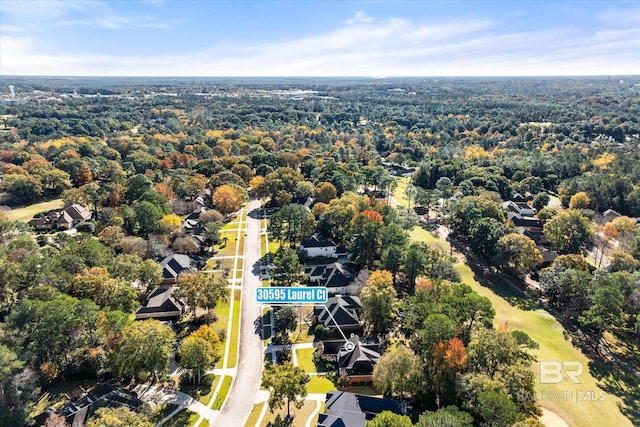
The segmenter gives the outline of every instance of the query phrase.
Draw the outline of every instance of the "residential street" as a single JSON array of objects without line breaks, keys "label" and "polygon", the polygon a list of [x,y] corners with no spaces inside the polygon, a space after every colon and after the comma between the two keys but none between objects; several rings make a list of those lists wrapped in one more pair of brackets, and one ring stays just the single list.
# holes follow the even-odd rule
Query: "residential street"
[{"label": "residential street", "polygon": [[256,334],[255,320],[261,316],[261,306],[255,302],[255,289],[261,286],[260,277],[254,271],[254,265],[259,261],[261,252],[259,209],[260,205],[260,200],[250,200],[247,211],[246,231],[243,272],[243,283],[241,307],[241,317],[239,351],[237,369],[237,375],[221,412],[213,421],[212,425],[224,427],[229,426],[243,426],[253,407],[254,399],[259,390],[262,370],[262,345],[260,336]]}]

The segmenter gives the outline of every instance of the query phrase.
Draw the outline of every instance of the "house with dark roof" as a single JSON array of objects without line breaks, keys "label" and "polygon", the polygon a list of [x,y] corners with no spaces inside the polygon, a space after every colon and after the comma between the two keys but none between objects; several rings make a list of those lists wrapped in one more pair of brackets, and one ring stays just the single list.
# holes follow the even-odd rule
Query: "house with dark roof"
[{"label": "house with dark roof", "polygon": [[322,324],[327,329],[334,330],[338,328],[344,332],[355,332],[359,330],[361,326],[359,315],[362,311],[362,305],[359,297],[353,296],[338,296],[328,298],[326,304],[314,306],[314,312],[315,321]]},{"label": "house with dark roof", "polygon": [[541,224],[540,220],[534,217],[528,216],[524,216],[520,214],[512,212],[508,212],[507,215],[508,221],[510,221],[514,226],[519,227],[526,227],[541,228]]},{"label": "house with dark roof", "polygon": [[317,350],[319,357],[328,362],[336,363],[339,375],[346,380],[347,384],[352,385],[368,385],[372,383],[373,379],[373,372],[380,358],[380,349],[378,344],[374,342],[363,342],[357,335],[353,335],[346,342],[343,340],[326,340],[318,343]]},{"label": "house with dark roof", "polygon": [[317,427],[364,427],[368,421],[372,420],[375,416],[384,411],[389,411],[399,415],[408,415],[410,409],[405,402],[362,395],[341,391],[330,391],[326,396],[324,413],[320,414],[318,420]]},{"label": "house with dark roof", "polygon": [[508,212],[512,212],[520,215],[526,217],[533,217],[537,212],[535,208],[529,205],[525,202],[506,201],[502,205]]},{"label": "house with dark roof", "polygon": [[357,336],[353,336],[343,345],[338,354],[338,369],[340,377],[346,378],[348,384],[353,385],[368,385],[372,383],[373,379],[373,372],[380,358],[380,350],[377,343],[365,343]]},{"label": "house with dark roof", "polygon": [[136,320],[153,319],[164,321],[174,321],[179,319],[186,311],[186,305],[172,294],[177,289],[174,287],[159,286],[148,297],[146,305],[138,310],[135,314]]},{"label": "house with dark roof", "polygon": [[92,215],[91,211],[84,207],[78,204],[74,204],[63,209],[59,209],[50,211],[45,215],[31,220],[28,223],[34,230],[46,232],[58,230],[68,230],[80,223],[89,220]]},{"label": "house with dark roof", "polygon": [[347,265],[350,263],[345,263],[338,261],[326,263],[326,261],[314,260],[307,260],[305,264],[304,274],[312,285],[327,287],[330,295],[343,294],[347,294],[351,293],[349,287],[355,279],[357,275],[355,271]]},{"label": "house with dark roof", "polygon": [[[108,384],[104,384],[95,388],[89,392],[82,398],[68,404],[61,410],[55,413],[64,417],[67,424],[72,427],[83,427],[99,408],[114,408],[125,407],[134,411],[139,411],[142,409],[144,402],[140,400],[135,392],[126,390],[117,385]],[[35,426],[42,426],[53,411],[47,410],[34,418]]]},{"label": "house with dark roof", "polygon": [[192,265],[192,260],[188,255],[180,254],[173,254],[163,259],[160,263],[163,273],[163,277],[162,284],[171,284],[176,283],[179,275],[185,273],[195,273],[196,269]]},{"label": "house with dark roof", "polygon": [[314,235],[309,238],[302,240],[300,246],[300,251],[305,258],[337,258],[337,247],[336,243],[329,239],[322,239],[315,235]]},{"label": "house with dark roof", "polygon": [[603,221],[604,223],[613,221],[615,219],[621,216],[621,214],[616,211],[612,209],[606,209],[602,214]]}]

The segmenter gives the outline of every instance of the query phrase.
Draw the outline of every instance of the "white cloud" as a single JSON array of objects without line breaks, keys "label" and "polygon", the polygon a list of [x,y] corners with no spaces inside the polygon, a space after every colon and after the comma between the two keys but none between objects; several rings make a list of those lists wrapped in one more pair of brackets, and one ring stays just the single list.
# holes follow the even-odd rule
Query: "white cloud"
[{"label": "white cloud", "polygon": [[165,29],[181,21],[177,20],[166,22],[162,22],[151,16],[137,15],[128,16],[118,12],[105,1],[75,0],[49,0],[45,1],[35,0],[25,1],[5,0],[0,2],[0,10],[3,20],[12,23],[7,26],[3,25],[1,29],[3,33],[14,32],[22,32],[39,28],[52,27],[89,26],[111,30],[117,30],[129,27],[161,28]]},{"label": "white cloud", "polygon": [[[162,55],[119,56],[115,55],[34,54],[35,39],[3,36],[0,40],[0,74],[81,75],[187,75],[210,76],[347,76],[510,75],[637,74],[640,70],[640,29],[607,27],[576,37],[574,29],[567,26],[563,27],[504,33],[488,20],[465,21],[454,19],[437,22],[422,22],[399,18],[377,19],[359,12],[352,19],[333,30],[297,39],[275,42],[268,41],[240,44],[229,41],[221,41],[205,50],[167,53]],[[119,25],[116,19],[111,25]]]}]

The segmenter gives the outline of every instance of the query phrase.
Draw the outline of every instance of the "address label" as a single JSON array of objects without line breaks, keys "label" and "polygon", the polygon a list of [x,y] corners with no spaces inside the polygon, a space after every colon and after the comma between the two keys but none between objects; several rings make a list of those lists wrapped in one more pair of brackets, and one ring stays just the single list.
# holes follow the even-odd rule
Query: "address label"
[{"label": "address label", "polygon": [[256,289],[256,302],[262,304],[323,304],[327,302],[328,293],[326,287],[262,287]]}]

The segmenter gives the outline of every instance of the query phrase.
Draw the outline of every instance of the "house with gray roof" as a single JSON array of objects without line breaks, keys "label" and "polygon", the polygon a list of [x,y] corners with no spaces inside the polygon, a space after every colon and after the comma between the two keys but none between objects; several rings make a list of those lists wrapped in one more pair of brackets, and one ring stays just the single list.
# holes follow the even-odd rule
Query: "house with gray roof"
[{"label": "house with gray roof", "polygon": [[320,414],[316,426],[319,427],[364,427],[368,421],[372,420],[375,416],[384,411],[389,411],[399,415],[409,415],[410,409],[405,402],[394,400],[362,395],[341,391],[330,391],[326,396],[324,413]]},{"label": "house with gray roof", "polygon": [[181,254],[172,254],[172,255],[165,257],[160,263],[163,273],[163,277],[162,284],[170,284],[177,283],[178,275],[185,273],[195,273],[197,270],[193,267],[191,258],[187,255]]},{"label": "house with gray roof", "polygon": [[172,294],[177,289],[174,287],[160,286],[153,291],[148,297],[146,305],[137,310],[135,314],[136,320],[155,319],[163,321],[174,321],[179,319],[186,311],[186,305]]}]

